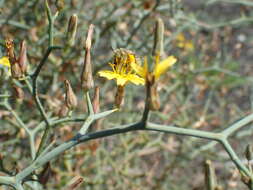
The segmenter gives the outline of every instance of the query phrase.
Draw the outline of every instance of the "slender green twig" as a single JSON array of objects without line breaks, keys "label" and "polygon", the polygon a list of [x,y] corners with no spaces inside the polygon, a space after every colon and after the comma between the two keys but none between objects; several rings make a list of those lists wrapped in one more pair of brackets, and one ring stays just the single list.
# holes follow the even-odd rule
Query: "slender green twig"
[{"label": "slender green twig", "polygon": [[11,106],[7,101],[7,99],[3,104],[3,105],[7,110],[11,112],[11,113],[17,121],[20,126],[24,129],[29,138],[30,148],[31,156],[33,160],[35,157],[35,146],[33,134],[32,135],[31,131],[22,120],[17,113],[13,110]]},{"label": "slender green twig", "polygon": [[[232,124],[223,131],[221,132],[227,137],[228,137],[234,133],[236,131],[240,129],[248,124],[253,121],[253,114],[249,114],[251,115],[246,116],[241,119],[238,120]],[[217,146],[217,142],[211,142],[207,144],[202,146],[197,150],[193,152],[192,157],[194,157],[199,153],[202,151],[204,151],[210,149],[210,148],[215,146],[216,144]]]},{"label": "slender green twig", "polygon": [[41,103],[38,95],[37,86],[37,79],[43,66],[44,66],[50,54],[53,50],[61,48],[58,46],[53,46],[53,41],[54,21],[57,15],[57,13],[53,16],[49,7],[47,0],[45,1],[46,5],[46,8],[49,24],[48,34],[49,38],[49,44],[48,48],[46,52],[32,76],[33,82],[33,96],[35,100],[37,106],[46,124],[46,128],[44,132],[40,143],[39,148],[37,152],[37,156],[39,155],[47,141],[47,140],[49,137],[51,131],[51,127],[50,122],[44,109]]},{"label": "slender green twig", "polygon": [[235,164],[239,170],[245,173],[245,175],[246,175],[252,179],[253,179],[253,174],[249,171],[247,167],[245,167],[234,151],[233,149],[226,139],[224,139],[221,141],[221,145],[222,144],[229,155],[231,159]]}]

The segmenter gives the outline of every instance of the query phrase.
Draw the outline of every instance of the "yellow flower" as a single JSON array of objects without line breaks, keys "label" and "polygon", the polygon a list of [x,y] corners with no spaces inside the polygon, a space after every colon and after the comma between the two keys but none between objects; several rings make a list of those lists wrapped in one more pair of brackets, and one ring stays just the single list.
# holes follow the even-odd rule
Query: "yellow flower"
[{"label": "yellow flower", "polygon": [[103,70],[98,72],[99,76],[107,78],[109,80],[115,79],[118,86],[124,86],[127,82],[131,82],[137,85],[142,84],[140,85],[144,85],[145,81],[145,80],[137,75],[134,71],[132,67],[131,68],[132,63],[136,63],[136,59],[134,53],[128,50],[122,49],[117,49],[119,50],[115,50],[114,60],[113,63],[109,63],[112,69],[112,71],[107,70]]},{"label": "yellow flower", "polygon": [[3,56],[5,57],[0,58],[0,65],[4,65],[2,66],[8,67],[8,75],[11,75],[11,70],[10,66],[11,68],[10,62],[8,58],[9,57]]},{"label": "yellow flower", "polygon": [[[156,80],[163,74],[171,67],[175,64],[177,60],[174,56],[170,56],[160,62],[159,60],[159,56],[157,56],[156,59],[154,69],[152,73]],[[146,58],[144,61],[144,65],[143,67],[137,64],[136,62],[131,64],[132,67],[134,71],[142,77],[146,79],[146,76],[148,72],[148,66]]]},{"label": "yellow flower", "polygon": [[11,64],[10,66],[10,62],[8,58],[9,57],[3,56],[5,57],[0,58],[0,65],[6,66],[6,67],[10,68]]},{"label": "yellow flower", "polygon": [[177,43],[177,47],[184,49],[187,51],[192,51],[194,48],[193,44],[191,40],[187,40],[185,37],[183,33],[179,33],[176,38]]}]

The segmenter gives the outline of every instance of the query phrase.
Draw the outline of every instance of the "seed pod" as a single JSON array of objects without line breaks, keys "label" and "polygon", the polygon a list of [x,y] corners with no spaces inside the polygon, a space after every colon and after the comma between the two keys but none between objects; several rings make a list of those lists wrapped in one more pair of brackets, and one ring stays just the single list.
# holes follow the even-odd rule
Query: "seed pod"
[{"label": "seed pod", "polygon": [[23,74],[25,74],[27,67],[26,63],[27,59],[27,49],[26,42],[23,40],[20,44],[20,51],[19,58],[18,62],[20,67]]},{"label": "seed pod", "polygon": [[70,18],[69,20],[67,32],[67,36],[66,37],[67,43],[69,46],[73,46],[75,42],[76,33],[77,29],[77,24],[78,18],[76,14],[73,14]]},{"label": "seed pod", "polygon": [[65,87],[65,105],[71,110],[73,110],[77,105],[77,100],[76,96],[73,91],[71,85],[68,80],[66,80],[64,81]]},{"label": "seed pod", "polygon": [[124,86],[117,86],[117,90],[115,98],[115,104],[117,108],[119,108],[123,105],[124,101]]}]

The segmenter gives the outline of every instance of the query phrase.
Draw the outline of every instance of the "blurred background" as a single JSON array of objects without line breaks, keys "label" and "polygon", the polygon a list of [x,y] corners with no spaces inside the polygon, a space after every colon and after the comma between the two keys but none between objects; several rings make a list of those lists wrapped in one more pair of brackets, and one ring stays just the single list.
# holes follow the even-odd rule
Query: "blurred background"
[{"label": "blurred background", "polygon": [[[142,60],[144,56],[152,56],[155,22],[158,17],[162,19],[165,25],[164,40],[164,50],[166,55],[174,55],[179,61],[160,79],[159,88],[161,107],[159,111],[152,112],[150,120],[157,123],[176,125],[183,128],[190,128],[211,131],[219,131],[251,112],[253,107],[253,63],[253,2],[249,0],[208,0],[204,1],[192,0],[100,0],[93,1],[62,0],[48,0],[53,13],[60,11],[55,23],[55,44],[65,48],[53,52],[41,73],[38,83],[39,92],[47,113],[52,117],[59,116],[59,112],[64,102],[64,79],[70,80],[79,102],[79,106],[72,114],[77,116],[87,112],[80,83],[81,70],[85,52],[84,45],[88,26],[92,23],[95,27],[91,52],[95,85],[100,87],[100,109],[104,111],[113,108],[116,87],[115,82],[98,77],[97,72],[102,69],[109,69],[108,63],[113,55],[112,49],[125,48],[134,52]],[[207,159],[212,160],[218,178],[218,182],[225,189],[244,190],[245,186],[240,180],[240,175],[224,150],[219,146],[206,146],[210,141],[200,139],[146,131],[144,132],[134,132],[92,141],[78,146],[66,152],[51,163],[51,176],[44,189],[63,189],[79,177],[83,177],[84,181],[79,189],[93,189],[148,190],[159,189],[180,190],[184,189],[201,190],[205,188],[203,163]],[[19,52],[19,43],[23,40],[27,41],[29,72],[33,72],[46,50],[48,43],[48,24],[44,1],[40,0],[0,0],[0,56],[6,56],[5,40],[8,36],[14,39],[15,51]],[[9,170],[22,169],[30,163],[29,145],[25,133],[17,127],[17,123],[9,111],[0,106],[0,149],[4,164]],[[106,129],[139,120],[144,106],[144,87],[128,85],[126,89],[125,105],[120,111],[98,122],[92,130]],[[9,100],[13,108],[30,128],[34,128],[42,119],[24,83],[20,82],[19,86],[25,94],[21,99],[13,95]],[[244,152],[247,144],[252,143],[253,132],[249,125],[232,136],[230,141],[238,154],[246,163]],[[54,128],[54,137],[57,143],[61,143],[74,136],[81,123],[66,123]],[[69,19],[72,14],[78,14],[78,25],[75,44],[71,46],[66,46],[66,33]],[[0,67],[0,93],[9,92],[13,94],[13,82],[7,74],[7,68]],[[37,145],[41,138],[37,137]]]}]

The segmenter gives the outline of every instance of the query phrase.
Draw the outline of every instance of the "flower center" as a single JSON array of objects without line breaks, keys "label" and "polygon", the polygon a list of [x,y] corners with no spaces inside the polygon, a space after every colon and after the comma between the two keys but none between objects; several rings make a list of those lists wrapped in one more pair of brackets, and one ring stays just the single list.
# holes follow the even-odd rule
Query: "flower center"
[{"label": "flower center", "polygon": [[116,50],[114,57],[113,64],[110,64],[115,72],[121,75],[124,75],[131,74],[132,70],[133,71],[131,66],[131,62],[135,61],[135,57],[134,54],[129,51],[120,49],[118,50]]}]

